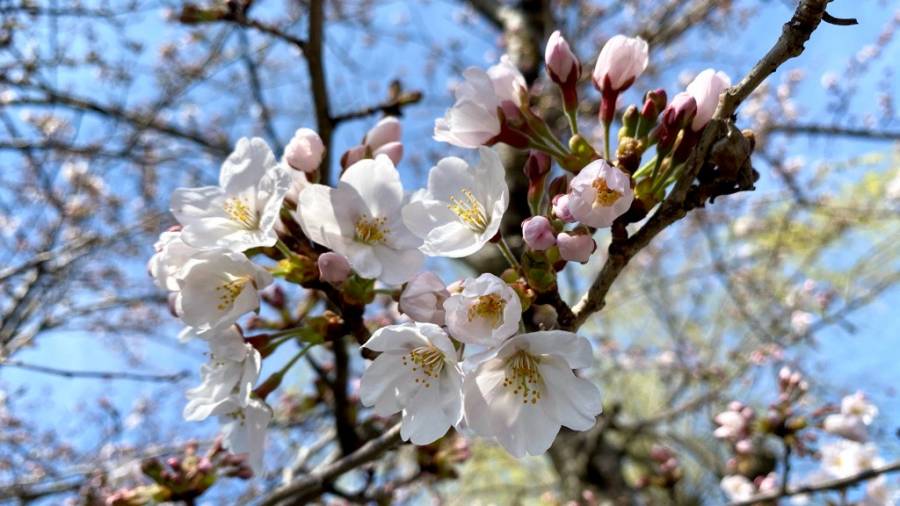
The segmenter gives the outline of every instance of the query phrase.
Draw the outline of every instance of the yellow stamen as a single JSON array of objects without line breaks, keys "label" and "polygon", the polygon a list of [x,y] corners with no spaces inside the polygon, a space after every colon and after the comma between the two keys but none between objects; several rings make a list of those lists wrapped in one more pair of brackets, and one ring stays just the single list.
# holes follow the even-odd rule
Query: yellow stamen
[{"label": "yellow stamen", "polygon": [[368,218],[362,215],[358,220],[355,226],[355,239],[360,242],[370,245],[383,243],[388,232],[385,226],[386,218]]},{"label": "yellow stamen", "polygon": [[410,366],[413,373],[418,373],[421,377],[416,377],[414,381],[421,384],[426,388],[430,387],[431,381],[438,378],[443,368],[445,360],[442,351],[432,345],[418,346],[402,357],[402,362],[404,366]]},{"label": "yellow stamen", "polygon": [[489,322],[492,328],[495,328],[502,323],[502,317],[506,302],[499,294],[494,293],[480,296],[477,300],[468,310],[468,319],[470,322],[477,317],[485,319]]},{"label": "yellow stamen", "polygon": [[489,221],[484,208],[471,191],[467,189],[462,189],[461,191],[465,198],[465,202],[455,197],[450,197],[451,205],[448,206],[450,210],[456,214],[462,222],[466,224],[471,229],[479,233],[484,232],[487,228]]},{"label": "yellow stamen", "polygon": [[505,365],[506,369],[506,373],[503,384],[504,388],[513,388],[512,393],[516,396],[521,395],[523,404],[531,403],[536,404],[541,398],[541,391],[543,388],[543,380],[538,367],[541,359],[521,350],[515,354],[508,358]]},{"label": "yellow stamen", "polygon": [[254,283],[253,279],[250,275],[233,278],[225,282],[215,288],[218,295],[219,301],[217,308],[220,311],[224,311],[234,304],[236,300],[240,295],[248,283]]},{"label": "yellow stamen", "polygon": [[623,193],[610,189],[607,185],[605,179],[601,178],[596,178],[592,185],[596,191],[595,206],[609,207],[622,197]]},{"label": "yellow stamen", "polygon": [[223,207],[226,214],[233,219],[248,229],[254,229],[259,227],[259,217],[256,211],[251,209],[241,197],[230,197],[225,200]]}]

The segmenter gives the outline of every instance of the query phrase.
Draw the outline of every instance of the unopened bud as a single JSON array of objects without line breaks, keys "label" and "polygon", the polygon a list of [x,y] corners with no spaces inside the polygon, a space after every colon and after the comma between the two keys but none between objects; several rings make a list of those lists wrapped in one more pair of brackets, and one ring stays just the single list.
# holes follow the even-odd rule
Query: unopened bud
[{"label": "unopened bud", "polygon": [[553,228],[549,220],[543,216],[533,216],[523,221],[522,226],[523,239],[528,247],[537,251],[542,251],[547,249],[556,244],[556,240]]},{"label": "unopened bud", "polygon": [[346,257],[340,254],[332,252],[327,252],[322,254],[318,257],[317,264],[319,272],[319,278],[323,281],[334,283],[340,283],[347,279],[350,274],[351,270],[350,264]]},{"label": "unopened bud", "polygon": [[557,243],[559,247],[560,255],[564,260],[586,263],[596,248],[596,244],[591,236],[584,234],[571,234],[564,232],[557,235]]},{"label": "unopened bud", "polygon": [[324,143],[316,132],[307,128],[302,128],[297,130],[285,149],[284,154],[284,160],[293,168],[308,173],[314,172],[318,168],[322,161],[324,155],[325,149]]}]

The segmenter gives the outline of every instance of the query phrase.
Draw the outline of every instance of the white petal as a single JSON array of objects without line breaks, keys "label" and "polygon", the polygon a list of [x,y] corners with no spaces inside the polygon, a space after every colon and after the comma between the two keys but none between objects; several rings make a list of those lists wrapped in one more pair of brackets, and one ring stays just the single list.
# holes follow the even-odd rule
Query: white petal
[{"label": "white petal", "polygon": [[376,245],[373,249],[374,253],[381,265],[381,272],[378,276],[379,280],[387,284],[398,285],[410,280],[420,271],[424,262],[424,255],[418,249],[401,250],[397,250],[381,245]]}]

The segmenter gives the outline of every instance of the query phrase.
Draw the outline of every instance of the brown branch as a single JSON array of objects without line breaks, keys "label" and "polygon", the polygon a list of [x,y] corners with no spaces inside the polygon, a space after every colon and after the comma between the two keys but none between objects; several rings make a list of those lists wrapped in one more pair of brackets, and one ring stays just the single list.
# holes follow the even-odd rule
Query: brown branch
[{"label": "brown branch", "polygon": [[874,140],[900,141],[900,131],[880,130],[823,125],[809,124],[784,124],[768,126],[764,131],[791,135],[792,134],[836,136]]},{"label": "brown branch", "polygon": [[818,493],[835,490],[842,490],[860,483],[877,477],[881,475],[900,471],[900,460],[886,465],[873,468],[848,477],[823,482],[818,484],[806,485],[795,487],[790,487],[782,491],[778,491],[764,494],[759,494],[748,500],[732,502],[729,506],[748,506],[763,503],[767,503],[781,498],[804,494]]},{"label": "brown branch", "polygon": [[703,188],[693,187],[694,181],[707,159],[713,144],[731,134],[734,128],[725,122],[731,120],[738,106],[770,75],[784,62],[801,54],[807,40],[820,23],[828,0],[801,0],[791,20],[785,24],[781,36],[767,53],[736,86],[730,88],[722,95],[714,118],[707,126],[682,175],[669,195],[660,205],[658,210],[633,236],[625,238],[614,238],[610,244],[607,260],[586,294],[573,309],[575,316],[573,328],[577,329],[589,316],[603,307],[609,289],[633,256],[649,243],[657,234],[695,208],[702,206],[708,196],[702,193]]},{"label": "brown branch", "polygon": [[69,378],[84,378],[110,380],[119,379],[135,381],[158,382],[177,382],[191,375],[188,371],[182,371],[177,373],[165,374],[150,374],[126,372],[98,371],[74,371],[27,363],[16,360],[8,360],[0,363],[0,367],[11,367],[36,372]]},{"label": "brown branch", "polygon": [[276,490],[261,501],[260,506],[265,506],[305,504],[320,493],[327,484],[332,482],[345,473],[374,460],[401,443],[400,432],[400,424],[398,423],[380,436],[371,440],[349,455],[337,461],[322,467]]},{"label": "brown branch", "polygon": [[335,115],[332,119],[335,125],[339,124],[343,122],[362,118],[380,113],[382,114],[396,116],[400,115],[402,107],[418,103],[422,100],[423,94],[419,91],[412,91],[410,92],[404,92],[381,103],[368,107]]}]

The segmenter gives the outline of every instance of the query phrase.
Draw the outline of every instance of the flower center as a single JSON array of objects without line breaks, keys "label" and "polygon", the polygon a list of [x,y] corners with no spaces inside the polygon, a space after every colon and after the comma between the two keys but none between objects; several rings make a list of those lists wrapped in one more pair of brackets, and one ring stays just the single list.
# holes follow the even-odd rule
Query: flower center
[{"label": "flower center", "polygon": [[249,230],[258,228],[259,224],[259,217],[254,209],[253,211],[241,197],[229,197],[224,203],[223,208],[226,214],[233,220],[239,223]]},{"label": "flower center", "polygon": [[413,373],[420,373],[421,377],[416,377],[415,382],[420,383],[427,388],[430,386],[431,380],[437,379],[443,368],[444,364],[444,356],[442,351],[431,345],[426,345],[414,348],[406,355],[402,356],[402,362],[404,366],[410,366]]},{"label": "flower center", "polygon": [[448,206],[450,210],[456,214],[460,220],[472,230],[479,233],[483,233],[487,228],[489,221],[484,208],[471,191],[467,189],[460,190],[466,201],[450,196],[451,205]]},{"label": "flower center", "polygon": [[503,383],[504,388],[511,388],[513,395],[517,396],[521,395],[523,404],[531,403],[536,404],[541,398],[541,392],[543,380],[538,367],[541,359],[521,350],[515,354],[508,358],[505,365],[506,373]]},{"label": "flower center", "polygon": [[476,301],[468,310],[468,321],[473,321],[476,317],[485,319],[489,322],[492,328],[496,328],[502,321],[502,313],[505,308],[506,302],[499,294],[494,293],[480,296],[479,296]]},{"label": "flower center", "polygon": [[609,207],[619,199],[622,197],[622,193],[609,188],[605,179],[601,178],[596,178],[592,185],[596,191],[595,206]]},{"label": "flower center", "polygon": [[223,311],[232,306],[243,290],[248,283],[253,283],[252,277],[248,275],[231,279],[216,287],[216,292],[218,296],[219,302],[216,309]]},{"label": "flower center", "polygon": [[362,216],[357,221],[355,227],[355,239],[359,242],[371,245],[383,243],[388,232],[385,226],[386,218],[369,218]]}]

